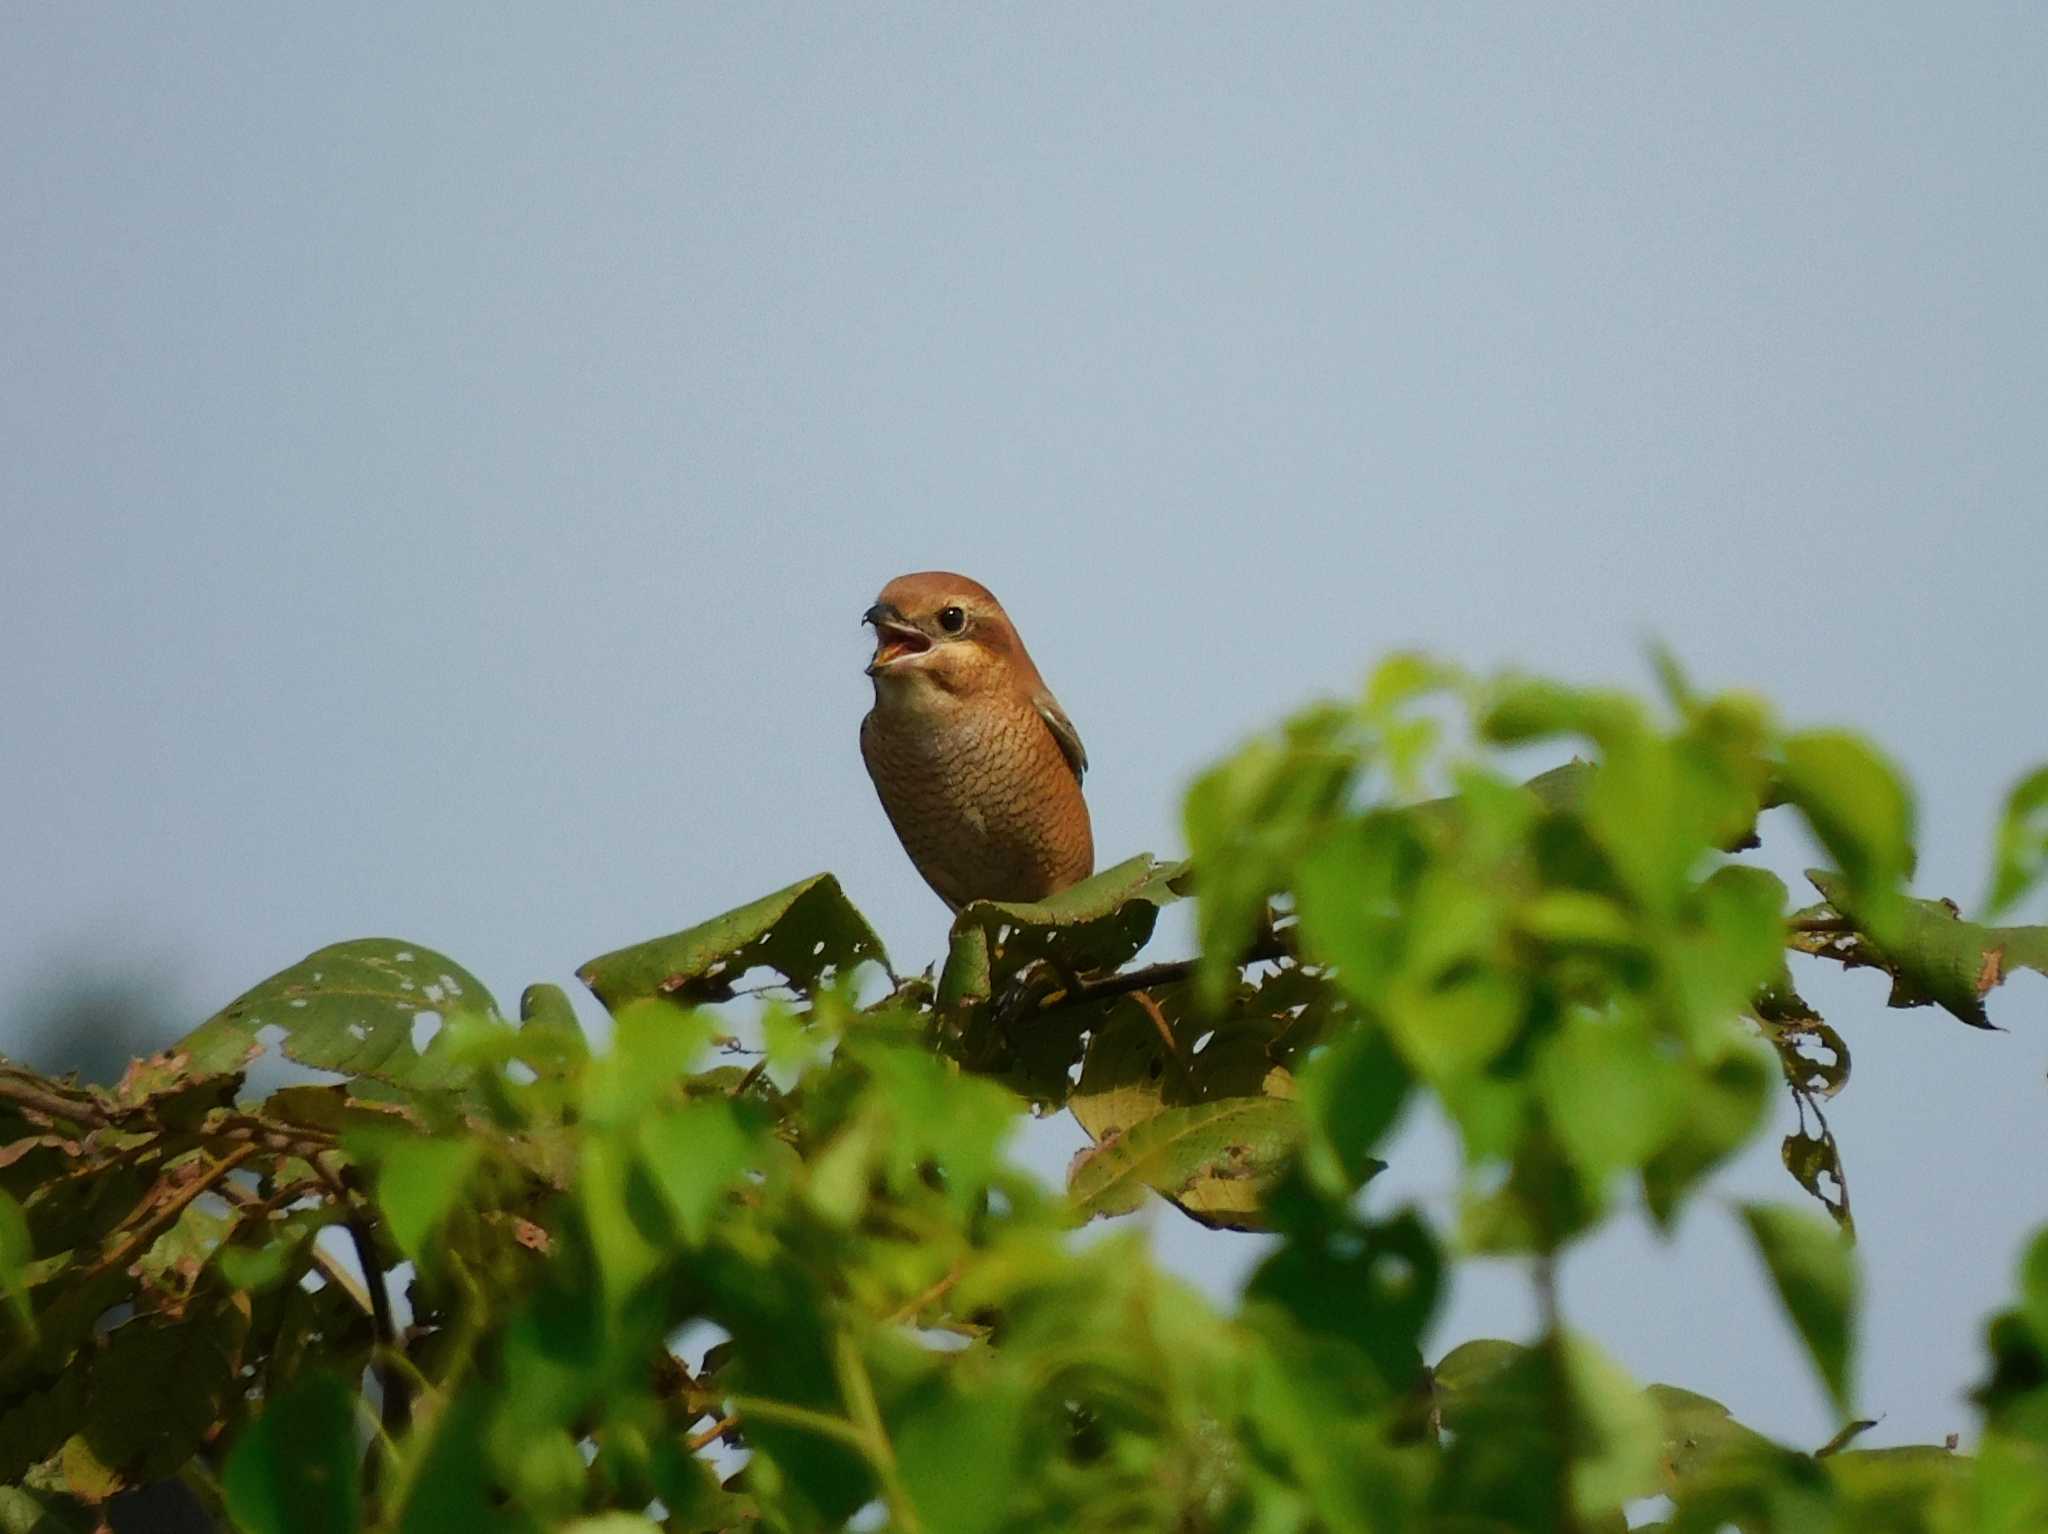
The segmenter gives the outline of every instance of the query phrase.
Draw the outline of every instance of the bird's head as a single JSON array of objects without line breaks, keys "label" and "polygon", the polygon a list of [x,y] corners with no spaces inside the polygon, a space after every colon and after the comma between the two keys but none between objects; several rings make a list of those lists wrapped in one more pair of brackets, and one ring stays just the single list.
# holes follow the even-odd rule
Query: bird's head
[{"label": "bird's head", "polygon": [[891,580],[862,618],[875,629],[876,648],[865,673],[875,680],[878,696],[897,689],[937,688],[953,695],[1007,688],[1039,686],[1036,671],[1005,611],[987,589],[969,578],[946,572],[918,572]]}]

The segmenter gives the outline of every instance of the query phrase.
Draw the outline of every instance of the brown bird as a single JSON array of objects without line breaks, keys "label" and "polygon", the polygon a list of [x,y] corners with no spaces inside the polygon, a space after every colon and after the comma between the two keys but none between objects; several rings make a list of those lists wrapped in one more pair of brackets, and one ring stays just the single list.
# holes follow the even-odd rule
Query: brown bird
[{"label": "brown bird", "polygon": [[986,587],[954,573],[921,571],[889,581],[862,620],[875,628],[877,646],[866,673],[874,682],[875,703],[860,727],[863,758],[889,819],[919,873],[954,910],[976,899],[1027,901],[1043,898],[1088,877],[1093,867],[1092,833],[1080,783],[1088,761],[1077,731],[1041,678],[1007,614]]}]

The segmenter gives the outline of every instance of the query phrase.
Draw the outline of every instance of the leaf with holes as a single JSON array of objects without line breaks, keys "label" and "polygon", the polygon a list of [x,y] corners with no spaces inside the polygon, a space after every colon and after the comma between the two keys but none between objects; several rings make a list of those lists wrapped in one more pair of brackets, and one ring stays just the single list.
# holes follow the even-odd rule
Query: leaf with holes
[{"label": "leaf with holes", "polygon": [[1143,852],[1037,903],[976,901],[961,910],[954,923],[948,960],[940,982],[941,1001],[950,1007],[985,1000],[1007,979],[1032,960],[1048,958],[1065,971],[1078,974],[1114,970],[1133,958],[1151,937],[1159,909],[1184,897],[1188,886],[1188,864],[1160,861]]},{"label": "leaf with holes", "polygon": [[1820,1202],[1844,1233],[1853,1238],[1854,1230],[1845,1175],[1837,1144],[1830,1130],[1803,1127],[1783,1139],[1781,1146],[1781,1158],[1787,1169],[1810,1195]]},{"label": "leaf with holes", "polygon": [[438,1036],[420,1047],[421,1030],[459,1014],[500,1022],[496,1003],[481,982],[454,961],[422,945],[376,937],[329,946],[260,983],[187,1035],[175,1048],[189,1055],[195,1073],[237,1071],[274,1039],[285,1056],[302,1065],[415,1089],[462,1086],[472,1068],[437,1048]]},{"label": "leaf with holes", "polygon": [[754,967],[771,968],[800,990],[810,993],[829,974],[845,974],[864,961],[888,965],[883,944],[863,915],[847,900],[834,876],[821,873],[686,930],[608,953],[582,965],[577,976],[613,1012],[636,1000],[667,996],[685,1004],[728,999],[732,984]]},{"label": "leaf with holes", "polygon": [[1121,997],[1108,1008],[1089,1041],[1078,1082],[1068,1104],[1083,1129],[1097,1142],[1109,1140],[1172,1106],[1189,1103],[1185,1063],[1168,1045],[1144,1002],[1134,997]]},{"label": "leaf with holes", "polygon": [[1264,1228],[1261,1202],[1301,1139],[1302,1125],[1297,1104],[1284,1098],[1235,1098],[1165,1110],[1077,1156],[1068,1174],[1068,1193],[1083,1218],[1126,1213],[1139,1207],[1148,1188],[1158,1192],[1201,1224],[1245,1231]]}]

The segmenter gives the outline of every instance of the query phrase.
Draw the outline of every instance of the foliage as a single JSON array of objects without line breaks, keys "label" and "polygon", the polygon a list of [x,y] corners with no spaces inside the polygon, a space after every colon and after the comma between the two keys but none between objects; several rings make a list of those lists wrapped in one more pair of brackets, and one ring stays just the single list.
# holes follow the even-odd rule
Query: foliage
[{"label": "foliage", "polygon": [[[1912,797],[1884,756],[1847,733],[1783,731],[1752,698],[1695,696],[1667,663],[1668,707],[1518,677],[1481,683],[1399,656],[1355,700],[1313,707],[1204,772],[1187,795],[1188,864],[1132,859],[1042,904],[968,906],[938,974],[896,975],[870,925],[822,874],[695,928],[594,959],[579,974],[610,1019],[595,1052],[561,989],[531,986],[510,1021],[478,979],[423,945],[380,938],[328,947],[255,987],[110,1089],[0,1068],[0,1529],[87,1530],[125,1490],[172,1479],[247,1534],[436,1530],[926,1530],[1604,1530],[1661,1493],[1673,1530],[2024,1530],[2048,1520],[2048,1232],[2028,1254],[2014,1308],[1993,1320],[1978,1451],[1853,1448],[1857,1277],[1843,1158],[1822,1113],[1850,1076],[1845,1040],[1797,995],[1788,958],[1884,968],[1893,1001],[1987,1026],[1987,995],[2017,967],[2048,967],[2048,928],[1982,925],[1910,893]],[[1823,1210],[1749,1205],[1739,1215],[1846,1426],[1811,1453],[1771,1442],[1696,1393],[1634,1382],[1557,1311],[1557,1255],[1637,1200],[1667,1229],[1717,1166],[1760,1132],[1779,1087],[1800,1105],[1785,1164]],[[1158,1196],[1202,1224],[1278,1236],[1233,1312],[1220,1313],[1158,1270],[1135,1234],[1078,1242],[1073,1227]],[[1452,1264],[1476,1253],[1522,1257],[1544,1317],[1538,1336],[1423,1352]],[[1458,1130],[1464,1190],[1451,1228],[1377,1196],[1378,1155],[1408,1105],[1428,1097]],[[2017,787],[1994,849],[1994,907],[2006,912],[2042,881],[2042,772]],[[1799,819],[1832,861],[1805,908],[1745,855],[1767,810]],[[1021,1115],[1065,1110],[1090,1134],[1063,1190],[1046,1190],[1005,1155]],[[1136,966],[1163,906],[1194,896],[1200,955]],[[246,1073],[268,1048],[315,1072],[254,1100]],[[1586,755],[1524,783],[1506,765],[1531,745]]]}]

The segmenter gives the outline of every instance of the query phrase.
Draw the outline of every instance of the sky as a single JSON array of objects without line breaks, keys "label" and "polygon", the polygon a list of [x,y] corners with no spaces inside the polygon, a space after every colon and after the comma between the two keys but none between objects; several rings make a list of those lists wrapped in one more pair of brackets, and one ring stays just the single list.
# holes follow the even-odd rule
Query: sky
[{"label": "sky", "polygon": [[[1703,685],[1762,689],[1790,720],[1869,731],[1919,787],[1922,893],[1977,899],[1998,799],[2048,748],[2039,647],[2048,452],[2048,12],[2036,6],[578,7],[574,12],[456,5],[404,9],[10,7],[0,12],[0,515],[8,550],[0,666],[0,1050],[71,1065],[93,1017],[118,1017],[151,1048],[319,945],[397,935],[454,955],[512,1003],[523,985],[828,868],[876,921],[901,969],[939,956],[947,917],[896,847],[859,762],[864,608],[897,572],[953,568],[996,590],[1086,741],[1099,856],[1179,852],[1178,795],[1203,763],[1300,703],[1349,689],[1390,649],[1647,687],[1646,643],[1668,643]],[[2048,982],[2024,975],[1995,997],[1996,1035],[1885,1006],[1880,977],[1801,975],[1854,1052],[1854,1079],[1830,1116],[1847,1158],[1869,1294],[1860,1398],[1880,1444],[1968,1433],[1984,1311],[2009,1293],[2022,1235],[2048,1217]],[[1815,1446],[1836,1426],[1738,1230],[1732,1200],[1797,1197],[1768,1135],[1663,1244],[1629,1218],[1565,1265],[1565,1307],[1634,1373],[1715,1394],[1753,1425]],[[1461,1275],[1436,1340],[1527,1332],[1527,1276],[1487,1263]],[[1164,1259],[1226,1303],[1261,1246],[1146,1215]],[[1442,1126],[1418,1119],[1397,1143],[1389,1188],[1449,1215],[1453,1171]],[[1025,1155],[1055,1176],[1080,1135],[1062,1120],[1027,1135]],[[1771,865],[1793,876],[1808,858],[1780,827]]]}]

